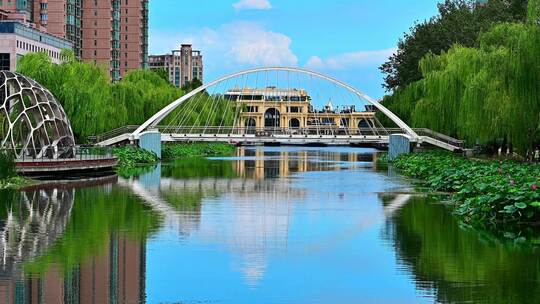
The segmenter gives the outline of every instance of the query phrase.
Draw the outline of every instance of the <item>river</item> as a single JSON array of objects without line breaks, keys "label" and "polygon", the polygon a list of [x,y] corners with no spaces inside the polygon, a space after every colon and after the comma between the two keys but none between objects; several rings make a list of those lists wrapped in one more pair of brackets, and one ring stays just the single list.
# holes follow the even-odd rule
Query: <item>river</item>
[{"label": "river", "polygon": [[0,303],[411,303],[540,303],[540,254],[536,248],[515,246],[495,240],[458,222],[449,208],[429,195],[416,192],[411,182],[399,176],[390,168],[378,168],[373,161],[378,157],[374,149],[346,148],[255,147],[238,149],[235,157],[181,160],[140,170],[136,177],[112,177],[58,184],[53,183],[29,188],[21,192],[0,192]]}]

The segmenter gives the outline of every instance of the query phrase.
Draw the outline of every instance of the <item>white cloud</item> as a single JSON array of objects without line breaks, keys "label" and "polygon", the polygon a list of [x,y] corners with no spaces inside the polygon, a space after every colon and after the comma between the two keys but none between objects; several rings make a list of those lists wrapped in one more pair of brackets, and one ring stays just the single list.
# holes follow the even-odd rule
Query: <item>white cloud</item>
[{"label": "white cloud", "polygon": [[185,33],[151,33],[150,38],[151,51],[157,53],[169,53],[173,49],[177,49],[181,43],[191,43],[195,49],[202,50],[205,57],[205,65],[219,69],[235,69],[258,66],[296,66],[298,62],[297,57],[290,48],[292,40],[284,34],[268,30],[258,23],[248,22],[236,22],[227,24],[216,29],[210,28],[205,28],[189,31]]},{"label": "white cloud", "polygon": [[238,10],[267,10],[272,8],[272,7],[271,3],[267,0],[241,0],[238,2],[233,4],[233,7]]},{"label": "white cloud", "polygon": [[292,41],[289,37],[283,34],[266,30],[258,25],[250,23],[243,23],[224,27],[222,30],[225,37],[233,42],[227,54],[230,59],[241,64],[254,65],[277,65],[296,66],[298,60],[296,56],[290,48]]},{"label": "white cloud", "polygon": [[323,59],[317,56],[313,56],[306,62],[306,68],[322,70],[344,70],[352,68],[364,67],[381,64],[388,60],[389,57],[397,51],[394,47],[390,49],[387,49],[371,51],[362,51],[340,54]]}]

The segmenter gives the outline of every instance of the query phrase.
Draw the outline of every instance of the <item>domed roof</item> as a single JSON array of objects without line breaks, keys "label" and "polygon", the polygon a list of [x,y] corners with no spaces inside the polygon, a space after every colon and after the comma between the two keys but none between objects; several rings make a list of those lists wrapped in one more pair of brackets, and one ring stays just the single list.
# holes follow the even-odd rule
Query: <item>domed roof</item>
[{"label": "domed roof", "polygon": [[0,148],[13,151],[18,158],[26,157],[47,158],[64,158],[73,156],[75,145],[75,141],[70,123],[62,107],[49,91],[33,80],[20,74],[0,70]]}]

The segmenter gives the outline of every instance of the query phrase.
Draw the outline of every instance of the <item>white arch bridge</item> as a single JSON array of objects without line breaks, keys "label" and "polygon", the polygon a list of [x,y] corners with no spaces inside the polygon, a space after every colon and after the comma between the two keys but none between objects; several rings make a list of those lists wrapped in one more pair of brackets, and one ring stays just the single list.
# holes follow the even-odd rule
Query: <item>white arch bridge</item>
[{"label": "white arch bridge", "polygon": [[[95,137],[94,142],[101,146],[109,146],[128,141],[133,142],[144,141],[145,136],[159,134],[162,142],[225,142],[239,144],[284,144],[299,145],[318,144],[335,145],[388,144],[392,135],[399,135],[413,143],[434,145],[447,150],[456,151],[464,149],[462,141],[425,129],[413,129],[383,105],[357,89],[332,77],[306,69],[286,67],[269,67],[243,71],[226,76],[193,90],[165,107],[140,126],[127,126]],[[384,127],[379,118],[383,116],[386,124],[394,124],[393,128]]]}]

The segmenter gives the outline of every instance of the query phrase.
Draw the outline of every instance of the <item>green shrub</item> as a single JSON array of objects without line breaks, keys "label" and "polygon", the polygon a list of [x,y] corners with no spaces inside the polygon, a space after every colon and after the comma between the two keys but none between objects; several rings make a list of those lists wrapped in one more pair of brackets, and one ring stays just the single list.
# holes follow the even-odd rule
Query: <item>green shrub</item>
[{"label": "green shrub", "polygon": [[226,156],[234,154],[235,147],[231,145],[223,143],[176,143],[174,144],[167,144],[163,146],[162,153],[162,160],[171,160],[179,158],[188,157],[197,157],[220,156]]},{"label": "green shrub", "polygon": [[127,168],[134,167],[138,165],[153,164],[159,161],[159,159],[155,153],[135,147],[131,146],[123,146],[125,147],[114,148],[113,153],[118,159],[118,166],[123,168]]},{"label": "green shrub", "polygon": [[15,163],[12,155],[8,154],[9,153],[0,152],[0,179],[5,179],[9,178],[14,177],[17,175],[16,170]]}]

